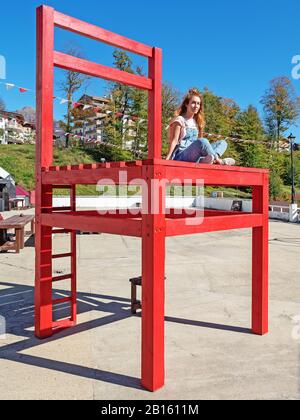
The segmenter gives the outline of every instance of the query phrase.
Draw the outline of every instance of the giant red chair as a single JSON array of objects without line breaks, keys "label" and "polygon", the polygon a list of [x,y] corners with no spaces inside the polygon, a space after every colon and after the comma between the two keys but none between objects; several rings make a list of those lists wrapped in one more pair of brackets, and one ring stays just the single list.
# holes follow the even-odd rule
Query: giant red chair
[{"label": "giant red chair", "polygon": [[[161,98],[162,88],[162,51],[142,44],[57,12],[52,7],[42,6],[37,9],[37,130],[36,165],[36,269],[35,292],[35,335],[42,339],[76,324],[76,230],[97,232],[138,237],[142,240],[142,384],[148,390],[155,391],[164,385],[164,357],[165,243],[166,237],[232,229],[253,228],[252,319],[252,332],[263,336],[268,331],[268,170],[259,169],[202,165],[183,162],[166,161],[161,158],[162,108]],[[54,66],[147,90],[149,94],[148,131],[148,159],[140,161],[58,167],[53,165],[53,88]],[[253,213],[205,211],[203,219],[197,212],[193,215],[184,212],[180,215],[171,210],[166,215],[165,206],[166,185],[190,179],[191,185],[195,185],[198,179],[202,179],[205,185],[253,187]],[[138,76],[54,51],[54,27],[61,28],[146,57],[149,63],[148,77]],[[131,212],[101,215],[95,211],[76,211],[76,184],[97,184],[99,180],[108,178],[121,185],[126,184],[137,178],[143,181],[143,207],[140,213],[132,216]],[[56,232],[70,234],[71,251],[66,254],[52,254],[52,234]],[[70,206],[66,208],[54,208],[52,202],[53,188],[68,188],[70,192]],[[56,300],[52,298],[52,283],[70,279],[71,285],[71,297]],[[71,258],[71,274],[54,277],[52,273],[52,261],[61,258]],[[70,318],[54,322],[52,315],[53,306],[66,302],[70,302]],[[154,179],[161,184],[153,195],[152,187]],[[147,205],[159,209],[154,213],[146,209]],[[188,223],[191,217],[200,223]],[[120,178],[120,173],[127,175]]]}]

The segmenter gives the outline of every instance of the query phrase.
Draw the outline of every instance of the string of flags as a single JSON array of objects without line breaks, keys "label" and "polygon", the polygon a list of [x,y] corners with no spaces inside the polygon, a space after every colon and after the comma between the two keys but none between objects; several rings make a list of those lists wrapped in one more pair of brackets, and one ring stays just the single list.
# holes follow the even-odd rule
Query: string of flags
[{"label": "string of flags", "polygon": [[[24,93],[29,91],[29,89],[17,86],[15,84],[9,83],[5,83],[6,87],[7,90],[11,90],[15,88],[19,88],[18,89],[20,93]],[[1,83],[3,83],[2,81]]]},{"label": "string of flags", "polygon": [[[96,113],[100,112],[104,114],[109,115],[113,114],[113,111],[104,109],[103,107],[97,107],[88,104],[66,99],[58,96],[54,96],[52,100],[58,100],[61,105],[71,103],[74,109],[82,107],[83,111],[90,109]],[[207,138],[212,137],[215,139],[221,139],[230,141],[234,142],[238,142],[252,144],[271,144],[271,141],[265,141],[244,139],[228,136],[214,134],[208,133],[203,133]],[[18,89],[20,93],[32,92],[32,93],[36,94],[35,90],[19,86],[13,83],[0,82],[2,84],[6,86],[6,90]],[[142,124],[148,120],[142,119],[136,116],[132,116],[119,112],[115,113],[115,117],[120,118],[124,120],[131,120],[140,124]],[[289,143],[289,139],[283,139],[281,143]],[[169,128],[169,124],[165,128],[167,131]]]},{"label": "string of flags", "polygon": [[[113,111],[105,109],[104,107],[95,106],[80,102],[66,99],[58,96],[54,96],[52,100],[58,100],[61,106],[68,103],[71,103],[74,109],[78,108],[82,108],[82,112],[83,111],[91,109],[95,114],[100,112],[104,114],[109,115],[113,114]],[[36,91],[32,89],[22,87],[15,84],[11,83],[0,82],[0,84],[5,85],[7,91],[14,89],[18,89],[20,93],[24,93],[29,92],[36,94]],[[140,117],[127,115],[120,112],[115,113],[116,118],[122,118],[123,120],[130,119],[141,124],[145,122],[145,119],[138,118]]]},{"label": "string of flags", "polygon": [[[58,100],[61,105],[69,103],[72,103],[73,107],[76,108],[83,106],[84,111],[85,110],[91,108],[95,108],[96,110],[96,107],[82,103],[73,101],[74,100],[69,100],[58,96],[54,96],[52,100]],[[0,82],[3,85],[5,85],[7,91],[13,90],[14,89],[18,89],[20,93],[24,93],[29,92],[36,94],[36,91],[33,89],[25,88],[16,84],[12,83]]]}]

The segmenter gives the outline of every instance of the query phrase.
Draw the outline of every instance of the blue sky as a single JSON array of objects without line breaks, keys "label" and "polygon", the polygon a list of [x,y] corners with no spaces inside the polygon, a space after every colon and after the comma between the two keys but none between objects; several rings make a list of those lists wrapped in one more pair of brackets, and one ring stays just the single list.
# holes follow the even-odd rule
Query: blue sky
[{"label": "blue sky", "polygon": [[[259,101],[272,78],[279,76],[291,76],[292,66],[292,56],[300,54],[299,23],[300,3],[295,0],[283,2],[277,0],[265,2],[255,0],[244,2],[233,0],[214,0],[188,3],[180,0],[146,2],[134,0],[120,1],[72,0],[48,1],[44,0],[46,4],[62,12],[100,26],[104,28],[152,46],[160,46],[163,50],[163,79],[170,82],[182,92],[193,86],[201,88],[207,86],[218,95],[232,98],[243,108],[250,104],[254,105],[261,111]],[[17,0],[12,3],[4,1],[1,5],[0,46],[0,56],[4,56],[6,61],[6,79],[1,81],[12,83],[29,88],[35,88],[35,9],[43,2],[32,0]],[[55,30],[55,49],[63,50],[74,41],[81,49],[87,58],[108,65],[112,63],[112,48],[61,30]],[[0,83],[0,94],[10,111],[27,105],[35,106],[34,93],[19,94],[17,90],[7,91]],[[105,83],[93,79],[87,92],[94,94],[104,94]],[[64,107],[56,101],[54,110],[56,119],[64,114]],[[55,73],[56,95],[64,96],[58,89],[58,84],[63,72],[59,70]],[[300,97],[300,79],[292,81]],[[291,129],[300,141],[300,127]],[[146,66],[146,60],[137,58],[134,63]]]}]

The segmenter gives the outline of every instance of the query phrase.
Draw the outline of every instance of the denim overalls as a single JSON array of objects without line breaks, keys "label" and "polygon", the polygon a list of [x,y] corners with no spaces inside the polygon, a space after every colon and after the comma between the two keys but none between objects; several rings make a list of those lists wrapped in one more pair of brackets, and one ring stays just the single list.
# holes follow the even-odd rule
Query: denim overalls
[{"label": "denim overalls", "polygon": [[186,128],[186,134],[174,151],[171,159],[173,160],[191,162],[201,162],[207,155],[211,155],[217,157],[217,154],[220,158],[224,154],[228,146],[225,140],[218,141],[212,144],[205,138],[198,138],[198,128],[188,127],[185,122]]}]

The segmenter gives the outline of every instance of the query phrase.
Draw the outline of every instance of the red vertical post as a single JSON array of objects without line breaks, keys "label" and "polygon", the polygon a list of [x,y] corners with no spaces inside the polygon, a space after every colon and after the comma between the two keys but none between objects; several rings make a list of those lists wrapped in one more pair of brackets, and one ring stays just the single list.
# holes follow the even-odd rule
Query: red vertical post
[{"label": "red vertical post", "polygon": [[149,92],[148,111],[148,159],[161,159],[162,141],[162,50],[158,48],[153,48],[153,54],[152,58],[149,58],[149,76],[153,81],[153,89]]},{"label": "red vertical post", "polygon": [[42,168],[52,165],[53,161],[53,60],[54,38],[54,10],[46,6],[42,6],[37,9],[37,102],[36,106],[37,114],[36,168],[36,208],[35,212],[36,222],[36,261],[35,284],[35,333],[38,338],[46,338],[52,334],[52,229],[41,225],[41,214],[43,207],[52,207],[52,186],[42,186],[41,180]]},{"label": "red vertical post", "polygon": [[147,389],[153,392],[160,388],[164,385],[164,316],[165,294],[165,238],[166,234],[165,211],[165,185],[159,187],[154,184],[153,180],[159,180],[163,178],[163,168],[156,166],[145,166],[143,169],[143,178],[146,182],[143,188],[142,243],[142,385]]},{"label": "red vertical post", "polygon": [[[72,275],[71,282],[71,294],[72,298],[71,307],[71,321],[76,325],[77,317],[77,284],[76,286],[77,278],[77,239],[76,230],[71,232],[71,255],[72,253],[71,262],[71,271]],[[71,201],[71,211],[76,212],[76,184],[71,187],[70,199]]]},{"label": "red vertical post", "polygon": [[[162,179],[162,168],[152,165],[143,167],[143,180],[145,181],[143,189],[142,232],[142,385],[147,389],[154,392],[164,385],[164,300],[165,240],[166,229],[165,222],[165,188],[160,188],[158,197],[155,193],[154,179]],[[149,77],[153,82],[152,89],[149,93],[148,110],[148,159],[161,159],[162,135],[162,50],[153,47],[153,54],[149,61]],[[155,206],[159,205],[158,212]]]},{"label": "red vertical post", "polygon": [[267,174],[263,176],[264,180],[263,185],[253,188],[253,212],[263,214],[263,219],[262,226],[253,229],[252,260],[252,332],[259,335],[265,335],[268,331],[268,252],[269,202],[269,177]]}]

